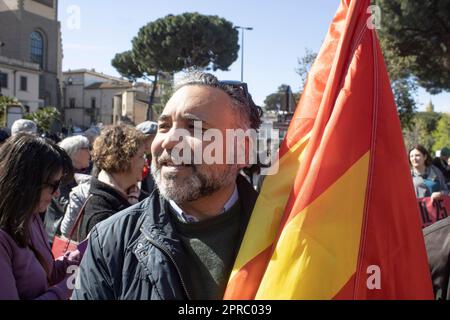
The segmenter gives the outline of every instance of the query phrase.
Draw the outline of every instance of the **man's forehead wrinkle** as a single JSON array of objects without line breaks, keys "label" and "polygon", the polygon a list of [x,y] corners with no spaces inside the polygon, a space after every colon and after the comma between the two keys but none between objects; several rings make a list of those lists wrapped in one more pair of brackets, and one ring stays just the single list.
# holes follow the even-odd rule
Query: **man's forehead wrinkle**
[{"label": "man's forehead wrinkle", "polygon": [[233,107],[231,98],[224,92],[220,89],[200,86],[187,86],[179,89],[168,103],[162,114],[171,118],[166,120],[170,122],[187,121],[201,121],[202,125],[206,125],[214,127],[216,126],[220,127],[226,123],[228,125],[228,115],[236,116],[235,108]]},{"label": "man's forehead wrinkle", "polygon": [[210,108],[213,106],[216,99],[210,96],[206,96],[201,94],[192,95],[181,97],[171,102],[163,112],[167,116],[172,115],[192,114],[196,111],[200,111],[199,108],[206,107]]},{"label": "man's forehead wrinkle", "polygon": [[207,91],[205,92],[193,94],[188,95],[183,101],[182,106],[184,110],[194,109],[200,107],[207,106],[212,107],[210,106],[214,105],[217,100],[217,96]]}]

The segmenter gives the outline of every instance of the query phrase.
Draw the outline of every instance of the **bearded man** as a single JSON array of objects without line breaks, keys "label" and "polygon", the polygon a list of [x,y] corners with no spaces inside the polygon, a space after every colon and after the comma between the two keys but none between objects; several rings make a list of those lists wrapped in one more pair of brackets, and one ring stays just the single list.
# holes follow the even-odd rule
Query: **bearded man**
[{"label": "bearded man", "polygon": [[[239,143],[246,155],[243,162],[230,155],[234,151],[225,140],[228,130],[257,130],[261,123],[261,110],[252,100],[245,83],[218,80],[214,75],[192,70],[175,87],[174,93],[159,118],[157,132],[151,147],[152,155],[152,173],[157,187],[147,199],[98,224],[91,232],[88,247],[81,264],[75,289],[72,298],[77,300],[118,299],[222,299],[242,239],[258,194],[239,172],[248,165],[250,142]],[[211,130],[215,133],[215,139],[204,139],[204,135],[195,133],[201,123],[200,134]],[[223,149],[217,148],[208,154],[212,143],[222,142]],[[205,154],[215,158],[215,162],[205,158]]]}]

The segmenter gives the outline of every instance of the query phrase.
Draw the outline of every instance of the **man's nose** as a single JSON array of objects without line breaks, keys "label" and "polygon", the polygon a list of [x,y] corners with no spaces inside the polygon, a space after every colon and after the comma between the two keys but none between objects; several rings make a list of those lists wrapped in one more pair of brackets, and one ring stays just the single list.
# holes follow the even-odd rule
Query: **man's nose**
[{"label": "man's nose", "polygon": [[178,144],[182,141],[181,137],[183,136],[181,131],[180,130],[173,127],[165,134],[162,144],[161,143],[162,148],[167,150],[171,150]]}]

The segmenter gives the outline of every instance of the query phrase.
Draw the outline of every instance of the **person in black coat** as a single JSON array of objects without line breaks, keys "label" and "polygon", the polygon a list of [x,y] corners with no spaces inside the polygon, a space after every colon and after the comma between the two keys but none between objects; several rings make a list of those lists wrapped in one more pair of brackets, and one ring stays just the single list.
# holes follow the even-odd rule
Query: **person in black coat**
[{"label": "person in black coat", "polygon": [[6,141],[9,137],[9,135],[5,130],[1,129],[0,130],[0,147],[3,143],[7,142]]},{"label": "person in black coat", "polygon": [[445,181],[448,186],[450,186],[450,165],[449,167],[448,162],[450,155],[450,149],[446,147],[445,147],[440,150],[440,156],[433,159],[433,160],[432,164],[438,168],[442,173],[444,177]]},{"label": "person in black coat", "polygon": [[435,295],[435,299],[440,300],[450,300],[450,217],[447,217],[423,229],[430,270],[433,286],[433,290]]},{"label": "person in black coat", "polygon": [[137,183],[142,180],[142,171],[145,161],[144,153],[145,149],[145,135],[140,132],[131,126],[121,125],[107,126],[102,130],[101,134],[95,141],[93,147],[92,156],[94,164],[100,171],[97,178],[91,178],[90,195],[87,200],[80,224],[78,228],[77,235],[79,241],[87,238],[90,231],[96,224],[108,218],[117,212],[126,208],[142,200],[146,195],[137,188]]}]

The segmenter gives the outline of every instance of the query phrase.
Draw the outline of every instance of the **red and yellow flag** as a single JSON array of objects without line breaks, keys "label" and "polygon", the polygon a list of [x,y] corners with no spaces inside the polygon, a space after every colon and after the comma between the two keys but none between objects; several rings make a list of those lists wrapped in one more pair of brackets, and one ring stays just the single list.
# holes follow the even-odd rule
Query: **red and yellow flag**
[{"label": "red and yellow flag", "polygon": [[411,179],[399,120],[386,69],[375,31],[370,27],[370,0],[343,0],[338,10],[314,65],[285,139],[279,151],[279,172],[272,176],[267,176],[250,221],[226,290],[224,299],[433,299],[432,289],[417,205]]}]

